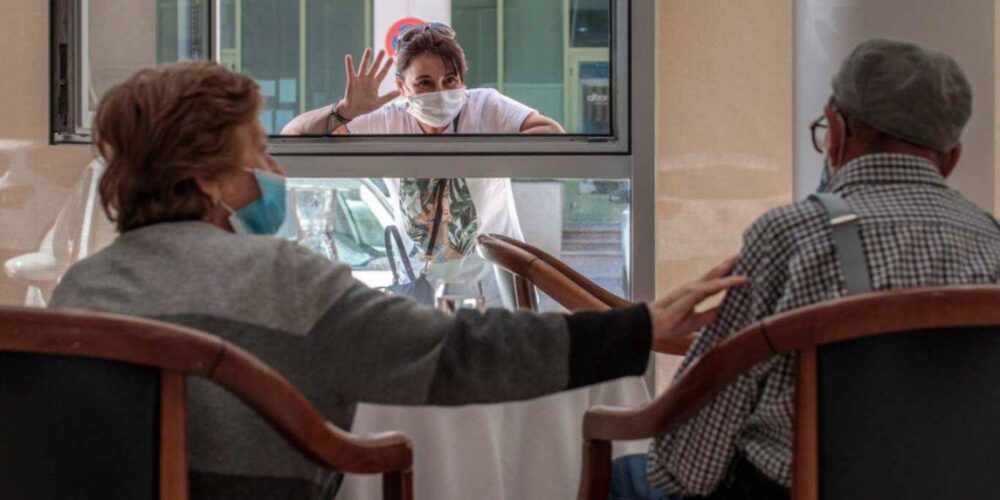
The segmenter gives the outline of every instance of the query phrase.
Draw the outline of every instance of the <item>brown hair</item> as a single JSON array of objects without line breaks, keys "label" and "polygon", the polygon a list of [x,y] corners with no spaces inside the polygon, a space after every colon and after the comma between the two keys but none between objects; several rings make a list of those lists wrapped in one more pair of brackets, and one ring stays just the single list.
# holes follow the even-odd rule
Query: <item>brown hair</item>
[{"label": "brown hair", "polygon": [[159,69],[148,69],[140,71],[105,94],[98,108],[94,124],[95,144],[107,167],[99,186],[103,208],[121,233],[159,222],[200,219],[211,204],[199,189],[194,178],[196,172],[211,177],[236,168],[237,144],[233,133],[240,127],[256,120],[262,103],[257,84],[249,77],[235,73],[213,62],[200,61],[176,63]]},{"label": "brown hair", "polygon": [[453,29],[441,23],[426,23],[411,28],[402,34],[399,40],[396,60],[397,76],[401,78],[406,69],[410,66],[412,60],[421,55],[431,54],[439,56],[446,66],[450,66],[464,82],[467,70],[467,63],[464,51],[457,41],[457,35]]}]

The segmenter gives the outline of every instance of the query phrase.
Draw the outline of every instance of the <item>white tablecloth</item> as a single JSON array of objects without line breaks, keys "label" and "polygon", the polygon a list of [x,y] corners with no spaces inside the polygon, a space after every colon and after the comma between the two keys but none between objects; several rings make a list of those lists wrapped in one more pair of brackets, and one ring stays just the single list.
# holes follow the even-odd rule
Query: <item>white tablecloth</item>
[{"label": "white tablecloth", "polygon": [[[455,408],[359,405],[352,432],[362,434],[394,430],[403,431],[412,441],[415,449],[414,482],[416,498],[420,500],[555,500],[576,498],[581,464],[582,418],[588,408],[598,405],[637,407],[650,400],[642,378],[628,378],[525,402]],[[381,500],[381,476],[347,475],[337,500]],[[614,456],[646,452],[649,441],[615,442]]]}]

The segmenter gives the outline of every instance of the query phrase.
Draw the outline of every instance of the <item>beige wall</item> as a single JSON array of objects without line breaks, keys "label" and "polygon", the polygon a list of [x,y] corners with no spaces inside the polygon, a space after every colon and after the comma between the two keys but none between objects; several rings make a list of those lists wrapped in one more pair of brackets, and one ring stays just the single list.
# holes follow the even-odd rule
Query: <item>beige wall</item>
[{"label": "beige wall", "polygon": [[[764,211],[792,200],[793,108],[793,11],[792,0],[755,0],[737,3],[730,0],[659,0],[658,5],[657,202],[657,285],[659,294],[698,275],[723,258],[738,251],[743,229]],[[661,358],[658,365],[658,388],[671,375],[677,358]]]},{"label": "beige wall", "polygon": [[[92,156],[88,146],[49,146],[48,100],[49,94],[48,38],[49,34],[48,2],[40,0],[0,0],[0,33],[4,34],[4,43],[0,45],[0,68],[4,69],[0,82],[0,108],[4,116],[0,123],[0,263],[18,254],[35,251],[80,173]],[[23,300],[25,287],[0,275],[0,303],[19,303]]]}]

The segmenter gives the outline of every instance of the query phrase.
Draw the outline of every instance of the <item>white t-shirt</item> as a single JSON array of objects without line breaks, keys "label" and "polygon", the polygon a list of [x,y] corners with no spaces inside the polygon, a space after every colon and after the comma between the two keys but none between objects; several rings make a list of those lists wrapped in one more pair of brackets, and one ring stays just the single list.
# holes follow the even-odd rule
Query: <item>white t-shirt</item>
[{"label": "white t-shirt", "polygon": [[[427,272],[433,277],[449,283],[471,282],[482,278],[489,268],[475,250],[475,237],[479,234],[496,233],[523,240],[513,198],[510,179],[490,178],[449,179],[441,234],[436,243],[435,260]],[[518,134],[522,124],[535,110],[503,95],[493,89],[469,89],[467,102],[458,119],[458,134]],[[397,226],[423,254],[433,218],[433,191],[437,181],[430,179],[408,179],[386,178]],[[395,134],[423,134],[417,121],[408,113],[406,100],[397,100],[373,112],[355,119],[346,127],[351,134],[366,135]],[[450,126],[444,133],[455,133]]]},{"label": "white t-shirt", "polygon": [[[503,95],[494,89],[467,89],[468,101],[459,116],[458,134],[518,134],[525,119],[535,110],[517,101]],[[424,134],[416,119],[407,112],[407,100],[398,99],[371,113],[355,118],[346,127],[351,134],[366,135],[398,134],[419,135]],[[453,133],[453,129],[449,127],[444,133]]]}]

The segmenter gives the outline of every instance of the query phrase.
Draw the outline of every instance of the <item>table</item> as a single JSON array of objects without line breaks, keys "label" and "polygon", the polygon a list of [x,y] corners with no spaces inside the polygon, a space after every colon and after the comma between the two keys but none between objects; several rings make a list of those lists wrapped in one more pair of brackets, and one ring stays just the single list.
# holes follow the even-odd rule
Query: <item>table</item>
[{"label": "table", "polygon": [[[587,408],[598,405],[637,407],[650,401],[646,386],[642,378],[627,378],[529,401],[492,405],[476,405],[457,408],[431,407],[404,407],[361,404],[358,408],[351,432],[361,434],[398,430],[407,435],[414,444],[414,487],[416,498],[438,500],[543,500],[576,498],[581,465],[582,419]],[[348,500],[381,500],[381,476],[348,475],[337,498]],[[614,442],[614,456],[646,452],[650,441]]]}]

